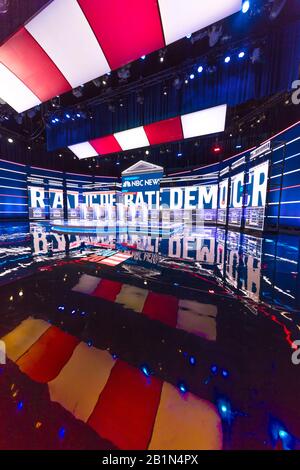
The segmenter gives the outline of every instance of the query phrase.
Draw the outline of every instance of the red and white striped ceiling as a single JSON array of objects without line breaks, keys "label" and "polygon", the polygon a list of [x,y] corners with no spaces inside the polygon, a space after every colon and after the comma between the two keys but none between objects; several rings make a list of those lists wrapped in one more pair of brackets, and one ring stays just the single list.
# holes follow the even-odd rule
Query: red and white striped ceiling
[{"label": "red and white striped ceiling", "polygon": [[53,0],[48,6],[22,27],[0,47],[0,97],[18,112],[22,112],[111,71],[165,46],[185,36],[241,10],[241,0],[59,0]]},{"label": "red and white striped ceiling", "polygon": [[224,131],[226,119],[227,105],[221,105],[212,108],[206,109],[146,125],[123,131],[113,134],[77,144],[69,146],[69,149],[80,159],[92,157],[144,147],[201,136]]}]

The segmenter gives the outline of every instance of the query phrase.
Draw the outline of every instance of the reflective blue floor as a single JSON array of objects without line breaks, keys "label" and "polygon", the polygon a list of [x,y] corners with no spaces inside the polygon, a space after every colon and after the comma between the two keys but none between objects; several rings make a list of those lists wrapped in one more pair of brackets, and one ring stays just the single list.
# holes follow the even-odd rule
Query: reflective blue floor
[{"label": "reflective blue floor", "polygon": [[[299,252],[300,236],[283,234],[258,237],[216,227],[196,228],[181,226],[171,227],[159,236],[149,235],[145,229],[133,227],[118,229],[110,227],[99,227],[95,228],[86,226],[79,231],[74,227],[69,230],[65,227],[45,222],[28,224],[17,223],[1,223],[0,228],[0,285],[7,282],[34,272],[37,266],[63,259],[67,251],[69,257],[80,257],[83,251],[87,254],[98,250],[102,247],[115,246],[122,249],[133,249],[135,264],[141,267],[159,268],[177,262],[194,270],[203,269],[219,283],[223,283],[236,294],[246,296],[255,301],[262,301],[290,310],[300,310]],[[90,233],[85,235],[84,231],[89,229]]]},{"label": "reflective blue floor", "polygon": [[[8,345],[13,350],[20,340],[19,326],[27,322],[49,327],[49,344],[36,338],[35,325],[21,340],[34,345],[23,369],[30,378],[25,379],[14,362],[17,355],[11,352],[12,361],[0,372],[0,412],[8,431],[0,434],[0,448],[30,448],[34,441],[36,448],[91,448],[123,448],[118,439],[128,437],[136,439],[144,432],[129,429],[127,425],[120,425],[118,435],[103,432],[92,419],[94,431],[64,409],[71,411],[80,389],[83,402],[89,398],[90,384],[80,382],[81,378],[76,372],[67,379],[59,372],[69,359],[67,348],[80,341],[77,360],[68,366],[83,371],[86,360],[79,353],[86,344],[98,358],[99,351],[108,351],[125,377],[134,377],[132,389],[123,381],[114,382],[114,375],[107,381],[119,390],[121,403],[114,420],[118,420],[132,399],[133,413],[139,413],[132,398],[141,373],[154,383],[158,380],[173,387],[180,397],[173,415],[180,419],[181,402],[186,403],[186,392],[197,401],[197,412],[202,413],[203,400],[214,408],[214,416],[221,420],[222,431],[207,417],[203,426],[212,426],[207,434],[215,443],[213,448],[244,449],[300,448],[300,414],[296,391],[299,385],[299,368],[292,362],[293,342],[300,339],[299,286],[299,237],[290,235],[254,236],[214,227],[165,226],[160,237],[148,235],[146,227],[128,227],[127,231],[106,227],[99,227],[88,234],[74,228],[72,234],[62,233],[59,224],[40,223],[26,224],[1,224],[0,251],[0,299],[1,305],[0,338],[10,333],[13,339]],[[56,408],[52,409],[46,385],[40,389],[44,400],[36,400],[36,382],[42,381],[39,374],[50,374],[42,380],[51,384],[53,369],[63,383]],[[54,417],[72,438],[63,442],[47,431]],[[172,437],[174,448],[186,448],[186,441],[179,431]],[[24,400],[13,398],[15,382],[25,396]],[[190,413],[182,414],[189,417],[188,430],[199,426]],[[101,418],[108,408],[95,406],[93,413]],[[59,345],[55,354],[46,351],[41,359],[41,351],[54,346]],[[147,396],[147,380],[140,391],[140,397]],[[33,423],[44,423],[39,436]],[[23,428],[22,440],[13,423]],[[150,427],[146,420],[139,420],[139,426]],[[122,402],[123,388],[127,398]],[[197,445],[207,446],[201,439]],[[90,372],[97,375],[97,366]],[[125,261],[127,251],[132,256]],[[37,415],[43,413],[43,420]]]}]

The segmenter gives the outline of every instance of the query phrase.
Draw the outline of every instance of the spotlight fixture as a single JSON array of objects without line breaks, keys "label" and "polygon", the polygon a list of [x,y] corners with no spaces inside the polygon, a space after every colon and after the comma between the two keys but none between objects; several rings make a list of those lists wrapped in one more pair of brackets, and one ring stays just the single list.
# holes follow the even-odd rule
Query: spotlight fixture
[{"label": "spotlight fixture", "polygon": [[92,81],[92,82],[96,88],[100,88],[101,86],[101,82],[100,78],[97,78]]},{"label": "spotlight fixture", "polygon": [[160,50],[159,53],[159,59],[160,63],[163,63],[165,59],[165,57],[166,51],[164,50]]},{"label": "spotlight fixture", "polygon": [[117,74],[120,82],[124,82],[128,80],[130,78],[131,74],[130,70],[131,64],[128,64],[117,71]]},{"label": "spotlight fixture", "polygon": [[183,81],[182,80],[179,76],[177,78],[176,76],[174,80],[173,81],[173,86],[175,90],[179,91],[181,89]]},{"label": "spotlight fixture", "polygon": [[231,59],[231,57],[230,56],[226,56],[224,60],[225,63],[229,63]]},{"label": "spotlight fixture", "polygon": [[245,54],[244,50],[243,52],[242,50],[240,53],[239,51],[238,57],[240,58],[244,58]]},{"label": "spotlight fixture", "polygon": [[73,89],[72,92],[73,96],[77,98],[81,98],[83,95],[82,86],[80,86],[78,87]]},{"label": "spotlight fixture", "polygon": [[136,99],[138,104],[143,105],[144,103],[144,97],[142,92],[138,92],[137,94],[137,98]]},{"label": "spotlight fixture", "polygon": [[192,75],[191,73],[189,77],[192,81],[195,77],[195,76],[192,72]]},{"label": "spotlight fixture", "polygon": [[243,14],[247,13],[250,7],[250,2],[251,1],[247,0],[243,2],[242,7],[242,12]]},{"label": "spotlight fixture", "polygon": [[6,14],[8,11],[9,5],[9,1],[11,0],[0,0],[0,14]]},{"label": "spotlight fixture", "polygon": [[197,73],[202,73],[204,69],[203,70],[203,66],[199,66],[197,70],[199,72]]},{"label": "spotlight fixture", "polygon": [[14,140],[11,138],[9,138],[7,139],[9,143],[14,143]]}]

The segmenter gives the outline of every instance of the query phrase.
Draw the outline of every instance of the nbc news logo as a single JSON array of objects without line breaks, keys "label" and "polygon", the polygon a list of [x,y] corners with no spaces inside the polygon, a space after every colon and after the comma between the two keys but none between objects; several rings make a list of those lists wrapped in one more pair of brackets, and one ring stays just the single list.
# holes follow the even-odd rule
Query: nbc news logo
[{"label": "nbc news logo", "polygon": [[0,341],[0,365],[2,365],[6,364],[6,346],[4,342],[5,341]]}]

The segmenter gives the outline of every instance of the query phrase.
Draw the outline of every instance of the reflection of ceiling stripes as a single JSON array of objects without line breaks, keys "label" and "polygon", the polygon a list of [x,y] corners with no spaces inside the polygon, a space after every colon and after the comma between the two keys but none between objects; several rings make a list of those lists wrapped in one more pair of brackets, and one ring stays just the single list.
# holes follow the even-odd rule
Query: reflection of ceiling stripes
[{"label": "reflection of ceiling stripes", "polygon": [[[180,450],[193,449],[213,449],[218,450],[222,448],[222,428],[216,407],[211,403],[189,392],[183,396],[176,387],[152,375],[147,377],[137,368],[119,359],[114,359],[109,352],[88,345],[58,328],[38,319],[28,318],[3,338],[6,344],[7,357],[15,363],[21,371],[27,375],[26,382],[30,387],[29,391],[33,390],[33,384],[30,380],[42,383],[48,388],[47,399],[44,403],[42,417],[43,427],[53,418],[48,415],[52,409],[50,399],[63,407],[82,422],[82,430],[89,426],[101,437],[123,450],[135,449],[176,449]],[[27,406],[30,399],[34,399],[34,395],[27,397]],[[0,429],[0,437],[3,441],[3,433]],[[41,398],[42,384],[38,394]],[[2,426],[3,432],[7,432],[7,428]],[[16,384],[25,382],[17,379]],[[66,425],[67,433],[71,430]]]},{"label": "reflection of ceiling stripes", "polygon": [[20,113],[55,96],[70,90],[165,46],[179,39],[239,11],[241,6],[241,0],[212,0],[208,3],[197,0],[96,0],[53,0],[48,6],[22,27],[0,47],[0,97]]},{"label": "reflection of ceiling stripes", "polygon": [[78,283],[73,287],[73,291],[94,296],[120,304],[124,307],[140,313],[153,320],[157,320],[170,326],[183,330],[211,341],[216,341],[217,333],[216,326],[217,306],[210,304],[206,304],[195,301],[180,299],[174,296],[153,292],[145,289],[111,280],[97,278],[97,277],[84,274],[80,278]]},{"label": "reflection of ceiling stripes", "polygon": [[187,138],[198,137],[224,131],[226,118],[227,105],[221,105],[210,108],[146,125],[116,133],[111,135],[94,139],[88,142],[84,142],[69,146],[69,149],[80,159],[102,155],[159,144],[182,140]]}]

